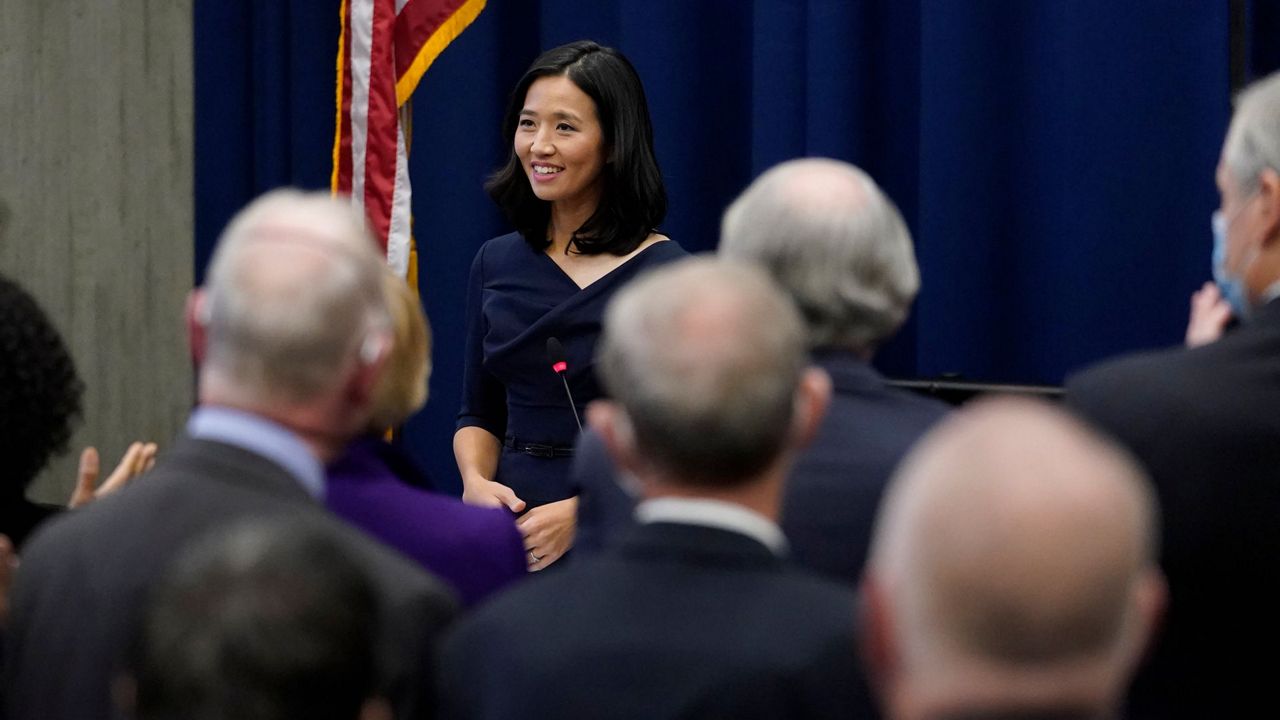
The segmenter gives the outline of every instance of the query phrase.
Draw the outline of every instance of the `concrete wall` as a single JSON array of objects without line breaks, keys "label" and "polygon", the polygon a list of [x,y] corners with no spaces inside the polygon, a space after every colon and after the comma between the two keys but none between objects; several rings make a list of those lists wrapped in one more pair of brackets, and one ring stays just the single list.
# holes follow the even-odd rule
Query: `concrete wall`
[{"label": "concrete wall", "polygon": [[11,218],[0,244],[0,270],[30,289],[66,338],[86,386],[85,417],[68,453],[51,464],[28,493],[35,500],[64,501],[71,489],[78,450],[89,443],[102,450],[105,476],[133,438],[155,439],[164,448],[179,428],[192,400],[192,376],[181,319],[183,300],[193,281],[193,95],[191,0],[0,0],[0,197],[9,205]]}]

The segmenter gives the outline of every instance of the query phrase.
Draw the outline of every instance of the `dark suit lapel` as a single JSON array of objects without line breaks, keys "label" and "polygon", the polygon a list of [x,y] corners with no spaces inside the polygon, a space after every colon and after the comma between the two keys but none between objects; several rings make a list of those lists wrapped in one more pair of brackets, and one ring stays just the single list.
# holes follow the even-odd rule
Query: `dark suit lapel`
[{"label": "dark suit lapel", "polygon": [[749,569],[781,569],[785,562],[757,540],[739,533],[710,527],[678,523],[656,522],[637,525],[629,530],[616,547],[616,551],[626,558],[632,560],[670,562],[707,567]]}]

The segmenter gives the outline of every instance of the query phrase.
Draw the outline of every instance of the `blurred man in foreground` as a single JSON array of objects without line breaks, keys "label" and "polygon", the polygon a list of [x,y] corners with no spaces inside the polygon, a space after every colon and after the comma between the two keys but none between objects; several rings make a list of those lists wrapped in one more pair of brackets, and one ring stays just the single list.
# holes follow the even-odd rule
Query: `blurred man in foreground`
[{"label": "blurred man in foreground", "polygon": [[896,474],[877,522],[864,588],[866,657],[886,715],[894,720],[922,720],[1000,718],[1079,720],[1116,717],[1131,677],[1151,637],[1164,603],[1164,584],[1155,562],[1157,510],[1144,476],[1128,455],[1069,416],[1040,403],[1002,399],[976,402],[927,434]]},{"label": "blurred man in foreground", "polygon": [[134,716],[139,720],[296,720],[387,720],[391,715],[385,701],[377,697],[377,593],[356,556],[322,527],[307,522],[253,521],[218,532],[195,543],[180,555],[156,587],[144,615],[134,665],[135,690]]}]

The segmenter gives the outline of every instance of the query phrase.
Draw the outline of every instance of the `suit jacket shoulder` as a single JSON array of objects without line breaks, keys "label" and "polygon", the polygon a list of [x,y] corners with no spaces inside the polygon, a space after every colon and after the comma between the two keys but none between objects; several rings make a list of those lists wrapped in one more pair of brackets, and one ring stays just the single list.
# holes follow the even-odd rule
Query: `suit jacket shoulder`
[{"label": "suit jacket shoulder", "polygon": [[1163,449],[1190,451],[1202,456],[1215,450],[1228,460],[1227,454],[1243,451],[1247,454],[1260,447],[1257,438],[1280,433],[1280,414],[1273,410],[1280,405],[1280,305],[1273,304],[1266,315],[1211,344],[1192,349],[1177,348],[1136,354],[1101,363],[1066,379],[1066,404],[1123,442],[1144,460],[1152,460]]},{"label": "suit jacket shoulder", "polygon": [[[657,524],[635,527],[620,544],[596,556],[583,559],[556,575],[533,579],[477,611],[447,642],[443,667],[444,704],[451,717],[664,718],[714,716],[713,709],[724,709],[714,698],[730,688],[769,687],[776,702],[808,709],[800,717],[855,717],[859,706],[854,655],[854,598],[850,590],[792,569],[753,540],[737,534],[708,528]],[[847,679],[834,687],[813,679],[834,676]]]},{"label": "suit jacket shoulder", "polygon": [[829,411],[811,445],[799,454],[785,489],[782,525],[799,564],[851,585],[860,580],[874,519],[885,486],[895,468],[918,438],[948,413],[946,404],[892,387],[867,363],[846,351],[816,351],[814,360],[832,376],[834,390]]}]

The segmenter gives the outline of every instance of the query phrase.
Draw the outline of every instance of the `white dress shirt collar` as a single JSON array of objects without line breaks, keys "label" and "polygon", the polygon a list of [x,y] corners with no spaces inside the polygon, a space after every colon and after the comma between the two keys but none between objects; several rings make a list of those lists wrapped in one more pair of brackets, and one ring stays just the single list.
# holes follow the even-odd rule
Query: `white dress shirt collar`
[{"label": "white dress shirt collar", "polygon": [[739,504],[717,500],[697,498],[662,497],[641,502],[634,513],[637,521],[643,524],[662,522],[704,526],[725,530],[747,536],[761,543],[777,556],[784,556],[787,552],[787,540],[778,525],[762,515]]}]

